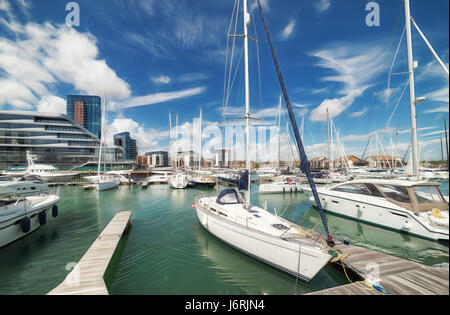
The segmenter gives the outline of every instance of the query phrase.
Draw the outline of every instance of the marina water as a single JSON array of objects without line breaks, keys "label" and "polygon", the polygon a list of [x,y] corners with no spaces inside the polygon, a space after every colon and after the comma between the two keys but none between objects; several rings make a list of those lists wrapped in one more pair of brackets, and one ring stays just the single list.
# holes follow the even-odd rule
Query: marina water
[{"label": "marina water", "polygon": [[[0,250],[0,294],[45,294],[61,283],[108,223],[118,211],[133,210],[132,225],[128,235],[122,239],[105,278],[110,294],[193,295],[267,294],[272,295],[302,294],[348,283],[344,275],[332,266],[327,266],[311,282],[304,282],[241,253],[218,240],[200,226],[192,206],[194,196],[214,195],[216,190],[174,190],[165,185],[154,185],[145,190],[138,186],[131,187],[123,186],[119,189],[105,192],[85,191],[80,187],[61,187],[61,200],[59,204],[59,217],[49,219],[44,227]],[[349,241],[353,244],[430,265],[448,262],[448,243],[438,243],[327,214],[328,226],[336,239]],[[300,225],[321,230],[320,216],[303,193],[280,195],[260,195],[253,193],[252,202],[263,207],[267,201],[268,209]],[[441,190],[448,196],[448,181],[441,182]]]}]

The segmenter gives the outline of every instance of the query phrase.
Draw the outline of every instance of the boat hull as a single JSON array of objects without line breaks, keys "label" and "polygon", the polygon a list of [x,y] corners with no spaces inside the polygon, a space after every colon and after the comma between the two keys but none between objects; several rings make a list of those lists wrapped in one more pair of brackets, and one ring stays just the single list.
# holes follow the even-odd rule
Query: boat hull
[{"label": "boat hull", "polygon": [[[318,193],[324,210],[342,216],[367,223],[375,225],[392,230],[398,231],[433,240],[449,240],[448,230],[446,232],[427,226],[411,211],[397,209],[384,204],[380,201],[376,203],[369,202],[369,198],[366,197],[367,201],[356,201],[344,197],[328,195],[318,189]],[[310,190],[304,190],[312,203],[316,206]]]},{"label": "boat hull", "polygon": [[286,241],[281,238],[262,233],[256,232],[239,224],[234,223],[229,220],[221,218],[220,215],[213,214],[196,200],[196,213],[199,221],[202,226],[217,238],[238,250],[283,271],[307,281],[311,280],[331,259],[330,255],[322,251],[316,250],[312,251],[308,246],[302,246],[298,243]]},{"label": "boat hull", "polygon": [[290,184],[286,183],[287,184],[272,183],[269,183],[265,184],[261,184],[259,187],[259,193],[263,194],[280,193],[285,193],[302,192],[302,185],[299,183]]},{"label": "boat hull", "polygon": [[[0,248],[5,246],[25,236],[30,234],[34,231],[41,227],[39,220],[39,213],[45,212],[48,220],[50,208],[59,201],[59,197],[54,196],[51,200],[43,202],[39,205],[35,206],[35,209],[30,211],[28,210],[26,214],[19,210],[17,214],[13,212],[9,215],[0,216]],[[26,217],[30,217],[30,228],[29,232],[25,233],[22,230],[22,226],[21,221]]]},{"label": "boat hull", "polygon": [[114,189],[118,187],[119,186],[117,182],[111,182],[108,181],[104,182],[100,182],[95,184],[95,186],[96,190],[100,191],[104,191]]}]

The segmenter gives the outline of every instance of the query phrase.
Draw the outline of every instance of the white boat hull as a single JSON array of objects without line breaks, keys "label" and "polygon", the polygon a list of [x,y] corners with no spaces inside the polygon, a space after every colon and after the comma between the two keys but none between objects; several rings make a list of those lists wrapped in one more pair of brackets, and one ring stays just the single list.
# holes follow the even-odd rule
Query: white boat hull
[{"label": "white boat hull", "polygon": [[224,242],[240,251],[281,270],[307,281],[311,280],[331,259],[331,255],[319,250],[312,250],[307,246],[302,247],[297,243],[286,241],[279,237],[275,237],[264,233],[260,233],[241,225],[222,218],[218,215],[213,214],[208,210],[202,207],[199,202],[196,202],[196,211],[198,219],[202,226],[216,237]]},{"label": "white boat hull", "polygon": [[118,182],[114,181],[104,181],[102,182],[97,182],[95,185],[95,189],[99,191],[104,191],[114,189],[118,187],[119,186]]},{"label": "white boat hull", "polygon": [[[401,232],[403,232],[434,240],[449,240],[448,230],[435,228],[426,223],[422,218],[416,215],[411,211],[398,207],[385,201],[379,200],[370,201],[371,197],[366,197],[365,200],[356,201],[347,198],[334,195],[329,195],[318,188],[318,193],[323,209],[329,212],[360,221],[380,226]],[[312,203],[317,206],[310,190],[304,190]]]},{"label": "white boat hull", "polygon": [[[47,220],[49,216],[49,209],[59,201],[59,196],[50,196],[46,201],[36,205],[32,206],[33,210],[21,211],[22,210],[15,211],[12,205],[7,207],[11,208],[9,213],[5,213],[9,210],[7,209],[3,209],[4,213],[2,215],[0,212],[0,248],[9,244],[29,234],[38,229],[41,225],[39,222],[39,213],[46,211]],[[26,217],[30,217],[30,228],[29,232],[25,233],[22,230],[21,220]]]},{"label": "white boat hull", "polygon": [[285,183],[265,183],[267,184],[263,184],[259,185],[259,193],[263,194],[278,193],[285,193],[302,192],[302,185],[299,183],[291,183],[293,184]]}]

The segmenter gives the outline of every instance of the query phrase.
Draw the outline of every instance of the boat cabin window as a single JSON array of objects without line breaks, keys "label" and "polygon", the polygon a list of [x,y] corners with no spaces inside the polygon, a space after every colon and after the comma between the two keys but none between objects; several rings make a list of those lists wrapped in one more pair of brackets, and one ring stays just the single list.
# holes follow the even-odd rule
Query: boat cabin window
[{"label": "boat cabin window", "polygon": [[405,203],[411,203],[411,200],[406,187],[391,185],[377,185],[378,188],[389,198],[395,201]]},{"label": "boat cabin window", "polygon": [[444,202],[440,193],[437,186],[414,186],[413,190],[419,203],[419,204],[430,203],[434,203],[438,202],[439,203]]},{"label": "boat cabin window", "polygon": [[357,194],[366,195],[371,195],[371,193],[367,187],[363,184],[347,184],[331,189],[334,191],[344,192]]}]

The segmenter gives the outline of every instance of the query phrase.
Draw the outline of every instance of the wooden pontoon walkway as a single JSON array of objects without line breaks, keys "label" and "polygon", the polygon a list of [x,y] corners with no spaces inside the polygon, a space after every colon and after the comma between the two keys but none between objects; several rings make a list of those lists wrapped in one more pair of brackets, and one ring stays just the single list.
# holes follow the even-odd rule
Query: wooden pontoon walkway
[{"label": "wooden pontoon walkway", "polygon": [[128,211],[117,213],[100,235],[81,259],[77,265],[61,284],[49,293],[49,295],[109,295],[108,291],[104,281],[104,276],[112,257],[121,238],[129,225],[130,219],[132,212]]},{"label": "wooden pontoon walkway", "polygon": [[[393,295],[449,295],[449,273],[448,268],[428,266],[382,253],[351,245],[338,244],[336,248],[349,255],[344,261],[347,272],[353,272],[360,277],[361,281],[312,293],[309,295],[384,295],[388,294]],[[381,292],[363,282],[371,274],[375,271],[379,271],[380,285],[385,289]]]}]

